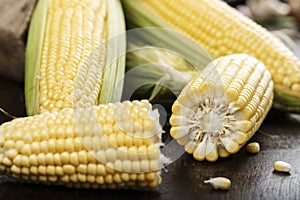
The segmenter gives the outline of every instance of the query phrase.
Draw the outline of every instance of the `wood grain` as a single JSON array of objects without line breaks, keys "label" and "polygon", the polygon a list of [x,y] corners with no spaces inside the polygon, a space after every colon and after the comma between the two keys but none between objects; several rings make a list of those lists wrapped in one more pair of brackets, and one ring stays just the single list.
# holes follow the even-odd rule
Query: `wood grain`
[{"label": "wood grain", "polygon": [[22,81],[24,78],[25,46],[26,36],[30,20],[36,1],[37,0],[1,0],[0,3],[0,74],[18,81]]}]

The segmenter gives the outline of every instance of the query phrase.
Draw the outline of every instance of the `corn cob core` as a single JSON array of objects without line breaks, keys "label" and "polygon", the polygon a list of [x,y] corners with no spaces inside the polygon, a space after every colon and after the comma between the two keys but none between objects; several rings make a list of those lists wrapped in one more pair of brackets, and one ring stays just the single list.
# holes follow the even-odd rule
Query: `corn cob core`
[{"label": "corn cob core", "polygon": [[148,101],[137,101],[127,102],[110,104],[86,108],[72,109],[67,108],[55,113],[44,112],[43,114],[13,120],[0,126],[0,169],[15,178],[27,181],[86,188],[115,188],[140,186],[141,187],[155,187],[161,183],[160,170],[164,159],[160,152],[162,129],[158,122],[158,113],[154,111]]},{"label": "corn cob core", "polygon": [[184,145],[186,152],[193,154],[194,158],[198,160],[216,161],[218,157],[226,157],[237,152],[254,134],[258,129],[266,116],[272,104],[273,94],[273,84],[269,71],[265,68],[263,64],[256,59],[245,54],[234,54],[232,55],[218,58],[209,64],[200,75],[191,80],[184,88],[173,105],[172,110],[172,115],[170,119],[170,123],[172,127],[170,131],[171,136],[176,139],[179,144]]},{"label": "corn cob core", "polygon": [[105,44],[107,32],[106,24],[107,8],[107,2],[103,0],[50,0],[48,5],[42,51],[41,55],[39,80],[38,84],[39,96],[39,113],[46,111],[54,112],[66,108],[72,108],[75,101],[80,107],[96,105],[101,86],[101,80],[103,67],[105,66],[106,46]]},{"label": "corn cob core", "polygon": [[271,73],[274,82],[275,90],[279,95],[284,94],[289,94],[300,98],[300,62],[290,50],[280,41],[264,28],[257,24],[223,2],[219,0],[178,0],[174,1],[166,0],[142,0],[142,5],[166,23],[170,27],[182,33],[195,41],[208,51],[212,56],[217,58],[221,56],[228,55],[235,53],[246,53],[258,59],[264,63]]}]

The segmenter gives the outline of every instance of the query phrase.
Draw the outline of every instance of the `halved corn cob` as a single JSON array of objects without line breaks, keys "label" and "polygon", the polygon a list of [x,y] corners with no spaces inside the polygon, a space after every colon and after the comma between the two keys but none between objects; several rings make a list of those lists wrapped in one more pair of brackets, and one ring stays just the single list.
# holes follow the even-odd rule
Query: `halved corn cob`
[{"label": "halved corn cob", "polygon": [[119,56],[125,52],[126,45],[124,36],[120,35],[117,41],[107,41],[113,37],[125,31],[124,19],[121,6],[119,0],[43,0],[39,1],[31,22],[27,44],[26,57],[25,91],[26,101],[26,107],[29,116],[47,111],[58,111],[64,108],[71,108],[75,106],[83,107],[97,105],[99,100],[104,103],[120,100],[122,91],[118,91],[112,92],[115,86],[115,82],[120,82],[125,70],[125,60],[124,56]]},{"label": "halved corn cob", "polygon": [[[196,42],[216,58],[220,56],[228,55],[234,53],[246,53],[262,61],[271,72],[275,88],[275,101],[274,106],[281,109],[289,111],[300,112],[300,62],[292,52],[278,39],[265,29],[226,4],[226,3],[219,0],[178,0],[174,1],[166,0],[122,0],[127,22],[130,27],[143,27],[152,26],[170,28],[175,30],[192,39]],[[167,39],[167,36],[161,36],[162,38]]]},{"label": "halved corn cob", "polygon": [[273,96],[273,84],[270,73],[261,62],[256,59],[245,54],[233,54],[233,55],[221,57],[211,62],[205,70],[187,84],[173,105],[172,110],[172,115],[170,119],[170,123],[172,127],[170,131],[171,136],[177,140],[179,144],[184,145],[186,152],[193,154],[195,159],[200,160],[216,161],[218,157],[226,157],[237,152],[254,134],[259,128],[267,114],[272,104]]},{"label": "halved corn cob", "polygon": [[68,186],[69,187],[100,188],[140,187],[155,187],[161,183],[160,170],[166,160],[160,152],[162,129],[158,121],[159,113],[153,110],[151,105],[147,100],[129,102],[104,104],[87,108],[66,108],[54,113],[46,112],[26,118],[20,118],[0,125],[0,169],[12,177],[26,181]]}]

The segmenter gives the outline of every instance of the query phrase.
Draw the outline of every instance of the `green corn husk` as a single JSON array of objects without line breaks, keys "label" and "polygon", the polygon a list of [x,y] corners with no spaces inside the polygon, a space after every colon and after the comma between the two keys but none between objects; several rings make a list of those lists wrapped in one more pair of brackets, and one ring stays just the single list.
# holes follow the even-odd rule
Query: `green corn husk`
[{"label": "green corn husk", "polygon": [[46,26],[47,11],[49,0],[45,0],[43,1],[39,1],[35,9],[31,21],[27,41],[26,53],[25,66],[25,97],[26,111],[28,115],[32,115],[37,114],[39,107],[38,99],[39,99],[38,83],[39,79],[39,67],[41,59],[41,55],[43,43],[45,24]]},{"label": "green corn husk", "polygon": [[118,0],[108,0],[108,21],[107,25],[108,27],[108,40],[107,44],[108,48],[107,53],[107,61],[105,71],[104,70],[103,83],[99,98],[99,104],[103,104],[113,102],[118,102],[121,100],[122,96],[124,72],[125,72],[125,64],[126,60],[125,56],[126,48],[126,36],[125,32],[126,30],[125,21],[122,8],[121,2]]}]

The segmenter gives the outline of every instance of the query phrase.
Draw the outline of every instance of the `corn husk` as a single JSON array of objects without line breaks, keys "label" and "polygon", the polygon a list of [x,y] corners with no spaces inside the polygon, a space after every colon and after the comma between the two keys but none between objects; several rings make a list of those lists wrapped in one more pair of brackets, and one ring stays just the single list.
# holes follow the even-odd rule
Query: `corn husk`
[{"label": "corn husk", "polygon": [[121,2],[118,0],[108,0],[108,40],[107,44],[108,48],[107,53],[107,60],[106,67],[104,72],[103,83],[100,94],[99,99],[99,104],[114,102],[118,102],[121,100],[123,87],[123,81],[125,69],[125,61],[126,43],[125,22]]}]

